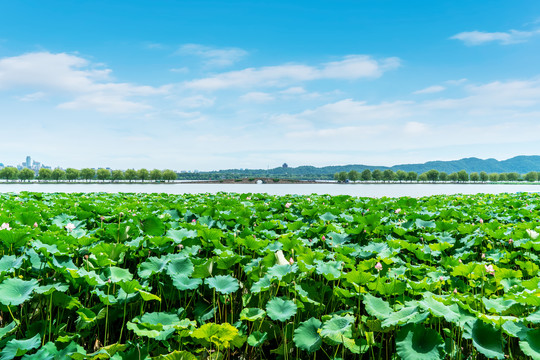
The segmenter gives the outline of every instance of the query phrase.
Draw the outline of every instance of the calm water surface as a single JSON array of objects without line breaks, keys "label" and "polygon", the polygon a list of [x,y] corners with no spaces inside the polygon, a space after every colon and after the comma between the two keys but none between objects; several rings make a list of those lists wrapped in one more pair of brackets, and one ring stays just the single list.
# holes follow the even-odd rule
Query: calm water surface
[{"label": "calm water surface", "polygon": [[434,195],[468,194],[487,193],[491,194],[525,192],[540,192],[540,186],[532,184],[501,185],[495,184],[338,184],[332,183],[310,184],[205,184],[108,184],[44,184],[0,183],[0,192],[4,193],[9,192],[17,193],[23,191],[51,193],[56,192],[65,192],[69,193],[78,192],[84,193],[93,192],[102,192],[113,193],[117,192],[132,193],[158,193],[183,194],[229,192],[242,193],[267,193],[273,195],[295,194],[302,195],[316,194],[345,195],[364,197],[398,197],[405,196],[418,197]]}]

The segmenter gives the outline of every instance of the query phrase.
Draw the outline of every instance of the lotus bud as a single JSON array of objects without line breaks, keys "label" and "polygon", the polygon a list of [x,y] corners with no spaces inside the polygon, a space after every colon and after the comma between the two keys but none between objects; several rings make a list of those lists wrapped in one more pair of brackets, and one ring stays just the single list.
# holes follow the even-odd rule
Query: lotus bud
[{"label": "lotus bud", "polygon": [[510,239],[508,240],[509,244],[513,244],[513,239]]},{"label": "lotus bud", "polygon": [[483,219],[479,219],[479,223],[482,224],[483,224],[484,220],[483,222]]},{"label": "lotus bud", "polygon": [[323,235],[321,239],[323,241],[327,240],[326,239],[324,235]]},{"label": "lotus bud", "polygon": [[286,208],[290,208],[291,205],[293,205],[289,202],[288,201],[285,205]]},{"label": "lotus bud", "polygon": [[192,219],[192,223],[195,224],[196,223],[196,219]]},{"label": "lotus bud", "polygon": [[380,272],[381,271],[383,267],[381,263],[379,262],[377,262],[376,266],[375,264],[375,269]]},{"label": "lotus bud", "polygon": [[37,228],[38,226],[38,225],[36,221],[33,225],[34,228]]},{"label": "lotus bud", "polygon": [[461,259],[458,259],[459,263],[462,264],[463,263]]},{"label": "lotus bud", "polygon": [[453,292],[455,294],[459,293],[458,292],[456,287]]},{"label": "lotus bud", "polygon": [[100,220],[103,221],[104,220],[104,216],[100,216]]},{"label": "lotus bud", "polygon": [[109,278],[108,281],[109,284],[113,281]]},{"label": "lotus bud", "polygon": [[444,281],[444,277],[442,276],[440,276],[439,279],[441,282]]},{"label": "lotus bud", "polygon": [[289,260],[289,264],[292,265],[294,264],[294,259],[291,257]]},{"label": "lotus bud", "polygon": [[485,259],[485,253],[482,253],[481,256],[482,259]]},{"label": "lotus bud", "polygon": [[85,256],[84,254],[84,257],[87,261],[89,257],[89,256],[87,253]]},{"label": "lotus bud", "polygon": [[178,247],[178,249],[182,250],[184,247],[182,244],[179,244]]}]

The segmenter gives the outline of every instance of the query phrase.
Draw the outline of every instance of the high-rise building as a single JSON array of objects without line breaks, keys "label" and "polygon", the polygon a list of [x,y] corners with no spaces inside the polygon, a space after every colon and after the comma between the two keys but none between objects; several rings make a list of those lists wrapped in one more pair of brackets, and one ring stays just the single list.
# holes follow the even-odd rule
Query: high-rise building
[{"label": "high-rise building", "polygon": [[26,158],[26,166],[27,168],[31,168],[32,167],[32,163],[31,158],[32,157],[28,156]]}]

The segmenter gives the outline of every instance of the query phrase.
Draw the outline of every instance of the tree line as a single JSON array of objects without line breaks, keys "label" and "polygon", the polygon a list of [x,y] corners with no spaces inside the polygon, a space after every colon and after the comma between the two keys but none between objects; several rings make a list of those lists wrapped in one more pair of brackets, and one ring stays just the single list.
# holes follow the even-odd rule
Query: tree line
[{"label": "tree line", "polygon": [[492,182],[501,182],[510,181],[508,182],[523,181],[534,182],[540,180],[540,172],[536,172],[532,171],[522,175],[516,172],[504,173],[493,173],[489,174],[483,171],[479,173],[475,172],[468,173],[464,170],[452,173],[440,172],[434,169],[428,171],[421,174],[413,171],[408,172],[401,170],[395,172],[389,169],[382,171],[377,169],[372,171],[368,169],[361,172],[353,170],[348,172],[342,171],[334,174],[334,180],[341,182],[372,181],[393,182],[397,181],[402,182]]},{"label": "tree line", "polygon": [[93,180],[108,181],[114,182],[116,181],[125,180],[130,182],[135,181],[155,181],[172,181],[178,178],[177,173],[171,170],[161,170],[155,169],[150,171],[146,169],[129,169],[124,171],[120,170],[99,169],[85,168],[80,170],[72,168],[68,168],[64,170],[59,168],[55,169],[41,168],[37,177],[33,170],[24,167],[21,171],[14,167],[6,167],[0,170],[0,178],[7,180],[14,180],[29,181],[35,179],[42,181],[75,181],[80,180],[89,182]]}]

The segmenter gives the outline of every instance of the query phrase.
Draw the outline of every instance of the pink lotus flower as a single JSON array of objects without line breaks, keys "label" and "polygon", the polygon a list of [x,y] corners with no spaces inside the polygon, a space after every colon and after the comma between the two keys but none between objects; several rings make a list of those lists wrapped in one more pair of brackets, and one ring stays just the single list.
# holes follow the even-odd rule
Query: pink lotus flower
[{"label": "pink lotus flower", "polygon": [[196,223],[196,219],[192,219],[192,223],[195,224]]},{"label": "pink lotus flower", "polygon": [[38,226],[38,225],[36,221],[33,225],[34,228],[37,228]]},{"label": "pink lotus flower", "polygon": [[293,203],[287,202],[285,205],[286,208],[290,208],[290,207],[292,204]]},{"label": "pink lotus flower", "polygon": [[457,294],[458,292],[456,287],[453,292],[455,293],[453,294]]},{"label": "pink lotus flower", "polygon": [[375,268],[377,271],[381,271],[382,269],[383,268],[381,263],[379,262],[377,262],[376,266],[375,264]]},{"label": "pink lotus flower", "polygon": [[399,214],[401,211],[401,209],[399,208],[395,210],[395,214]]},{"label": "pink lotus flower", "polygon": [[323,235],[321,239],[323,240],[321,241],[325,241],[326,239],[324,235]]},{"label": "pink lotus flower", "polygon": [[65,227],[69,233],[70,232],[73,231],[76,227],[73,223],[68,223]]},{"label": "pink lotus flower", "polygon": [[178,249],[182,250],[184,247],[182,244],[179,244],[178,247]]},{"label": "pink lotus flower", "polygon": [[495,269],[494,271],[493,265],[489,264],[491,265],[485,265],[485,268],[486,272],[491,273],[489,274],[494,275]]},{"label": "pink lotus flower", "polygon": [[482,259],[486,258],[485,257],[485,253],[482,253],[481,256]]},{"label": "pink lotus flower", "polygon": [[289,260],[289,264],[292,265],[294,264],[294,259],[291,257]]},{"label": "pink lotus flower", "polygon": [[483,222],[483,219],[479,219],[479,223],[482,224],[483,224],[484,220]]},{"label": "pink lotus flower", "polygon": [[10,230],[12,229],[9,224],[10,223],[4,223],[0,226],[0,230]]},{"label": "pink lotus flower", "polygon": [[509,244],[513,244],[513,239],[509,239],[508,242]]},{"label": "pink lotus flower", "polygon": [[444,277],[442,276],[440,276],[439,279],[440,281],[444,281]]}]

